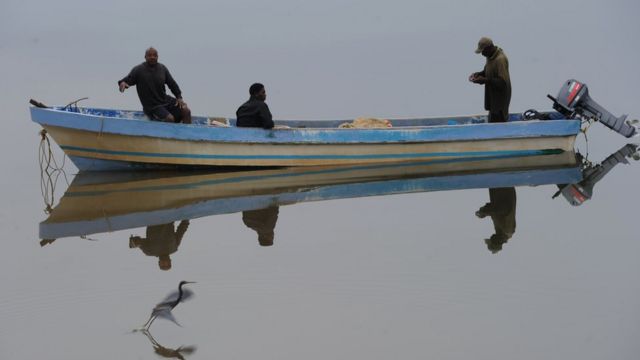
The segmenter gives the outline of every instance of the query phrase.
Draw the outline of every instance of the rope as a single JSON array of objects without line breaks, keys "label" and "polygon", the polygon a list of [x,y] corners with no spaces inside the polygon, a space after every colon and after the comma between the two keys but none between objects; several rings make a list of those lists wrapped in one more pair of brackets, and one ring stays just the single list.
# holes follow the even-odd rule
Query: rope
[{"label": "rope", "polygon": [[41,138],[39,146],[39,159],[41,187],[41,192],[45,205],[44,213],[51,214],[53,204],[55,200],[56,185],[61,174],[64,176],[65,181],[69,186],[69,182],[64,167],[66,160],[66,155],[63,155],[62,165],[58,165],[58,164],[51,149],[51,144],[47,135],[47,131],[43,129],[39,134]]},{"label": "rope", "polygon": [[589,156],[589,144],[587,134],[587,132],[593,123],[593,121],[587,119],[582,121],[582,125],[587,124],[585,128],[581,126],[581,128],[580,132],[584,135],[586,146],[586,153],[584,157],[584,161],[590,165],[592,163],[588,160]]}]

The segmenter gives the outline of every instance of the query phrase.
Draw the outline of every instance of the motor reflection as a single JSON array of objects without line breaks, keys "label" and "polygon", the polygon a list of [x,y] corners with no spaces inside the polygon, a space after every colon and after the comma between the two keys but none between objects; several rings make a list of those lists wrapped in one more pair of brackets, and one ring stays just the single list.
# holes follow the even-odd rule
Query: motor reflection
[{"label": "motor reflection", "polygon": [[592,198],[595,184],[600,181],[617,165],[621,163],[629,164],[628,158],[632,158],[639,161],[640,157],[637,144],[627,144],[609,156],[599,164],[592,164],[589,160],[578,153],[577,155],[582,168],[583,179],[579,182],[571,184],[558,184],[559,190],[552,196],[555,198],[561,195],[573,206],[579,206]]},{"label": "motor reflection", "polygon": [[189,220],[182,220],[176,229],[173,222],[164,224],[147,226],[145,239],[139,236],[130,236],[129,241],[129,248],[139,248],[145,255],[158,257],[158,264],[160,269],[166,271],[171,269],[172,265],[170,255],[177,251],[188,228],[189,224]]},{"label": "motor reflection", "polygon": [[514,187],[508,187],[504,188],[489,188],[489,197],[490,201],[484,205],[475,213],[478,218],[483,218],[490,216],[494,225],[495,233],[485,240],[488,250],[495,254],[502,250],[503,245],[514,235],[516,227],[516,192]]}]

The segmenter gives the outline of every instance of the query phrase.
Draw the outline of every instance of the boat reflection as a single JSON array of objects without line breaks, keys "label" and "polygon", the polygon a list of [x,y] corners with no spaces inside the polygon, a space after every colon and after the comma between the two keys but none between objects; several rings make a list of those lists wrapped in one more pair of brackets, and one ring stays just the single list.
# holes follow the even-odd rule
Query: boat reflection
[{"label": "boat reflection", "polygon": [[[274,243],[274,231],[280,206],[305,202],[407,193],[478,188],[498,188],[552,184],[573,184],[582,180],[581,170],[573,152],[523,157],[485,157],[462,161],[457,160],[359,166],[289,168],[227,172],[203,172],[107,173],[81,173],[76,176],[64,195],[46,220],[40,224],[40,238],[48,240],[143,227],[147,227],[146,237],[131,236],[130,247],[139,248],[146,254],[159,257],[161,269],[170,266],[167,257],[178,249],[188,225],[186,220],[220,214],[242,212],[242,219],[246,226],[256,231],[259,245],[270,246]],[[173,224],[180,220],[176,230]]]}]

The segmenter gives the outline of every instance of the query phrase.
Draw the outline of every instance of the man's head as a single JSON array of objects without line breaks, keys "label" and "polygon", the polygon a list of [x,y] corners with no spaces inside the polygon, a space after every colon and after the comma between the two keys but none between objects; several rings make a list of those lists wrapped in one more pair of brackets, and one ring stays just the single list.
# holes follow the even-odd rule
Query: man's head
[{"label": "man's head", "polygon": [[498,233],[491,235],[491,238],[485,239],[485,243],[487,246],[488,250],[495,254],[496,253],[502,250],[503,244],[505,244],[509,239],[511,237],[501,233]]},{"label": "man's head", "polygon": [[477,50],[476,48],[475,53],[480,54],[481,52],[483,56],[489,56],[493,51],[495,47],[494,43],[493,43],[492,39],[491,39],[487,37],[483,37],[479,40]]},{"label": "man's head", "polygon": [[251,96],[254,96],[263,101],[266,100],[266,93],[264,85],[260,83],[255,83],[250,86],[249,92]]},{"label": "man's head", "polygon": [[162,255],[160,256],[159,257],[159,263],[158,261],[159,267],[160,269],[166,271],[171,269],[172,265],[171,260],[169,255]]},{"label": "man's head", "polygon": [[158,62],[158,53],[156,49],[152,47],[149,47],[145,52],[145,60],[147,64],[152,66],[157,64]]},{"label": "man's head", "polygon": [[262,232],[258,232],[258,239],[259,245],[265,247],[272,246],[274,242],[274,232],[272,231],[260,231]]}]

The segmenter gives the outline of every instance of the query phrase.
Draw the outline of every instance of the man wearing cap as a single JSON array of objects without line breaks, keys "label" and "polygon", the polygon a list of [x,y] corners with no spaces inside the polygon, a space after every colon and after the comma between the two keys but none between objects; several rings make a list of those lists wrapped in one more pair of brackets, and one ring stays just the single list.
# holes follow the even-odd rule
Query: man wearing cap
[{"label": "man wearing cap", "polygon": [[516,191],[514,187],[508,187],[506,188],[489,188],[489,194],[490,202],[481,207],[475,214],[479,218],[490,216],[494,225],[495,233],[489,238],[484,241],[491,252],[495,253],[501,250],[503,245],[514,235],[516,228]]},{"label": "man wearing cap", "polygon": [[266,93],[264,85],[259,83],[255,83],[250,86],[249,92],[250,94],[250,99],[238,108],[236,114],[237,118],[236,122],[236,126],[241,127],[258,127],[266,129],[272,129],[274,126],[271,113],[268,106],[265,102],[266,98]]},{"label": "man wearing cap", "polygon": [[502,49],[494,45],[493,41],[487,37],[482,37],[479,41],[475,53],[481,54],[487,58],[485,66],[483,71],[470,74],[469,81],[478,84],[485,85],[485,109],[489,111],[489,122],[506,122],[508,118],[511,95],[511,88],[508,59],[506,55]]}]

